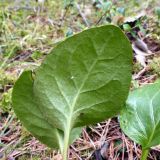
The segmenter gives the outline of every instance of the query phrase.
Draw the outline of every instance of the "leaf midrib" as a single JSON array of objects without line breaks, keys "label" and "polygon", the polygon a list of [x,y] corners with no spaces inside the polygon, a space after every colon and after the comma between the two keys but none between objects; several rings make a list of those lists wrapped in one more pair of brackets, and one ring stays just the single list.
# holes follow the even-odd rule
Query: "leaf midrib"
[{"label": "leaf midrib", "polygon": [[[149,146],[152,141],[155,131],[160,121],[159,119],[156,124],[154,119],[154,122],[154,127],[152,131],[150,136],[149,137],[148,143],[147,144],[146,147],[143,148],[149,148],[147,146]],[[152,113],[154,109],[153,106],[153,99],[157,96],[160,91],[159,89],[153,96],[151,99],[151,101],[149,107],[151,104],[152,108]],[[154,118],[154,117],[152,114],[151,117],[153,120]],[[152,116],[153,116],[153,117],[152,118]]]},{"label": "leaf midrib", "polygon": [[78,99],[79,95],[80,94],[83,87],[84,87],[85,83],[88,78],[90,74],[90,73],[94,67],[97,62],[97,59],[96,59],[91,66],[88,71],[88,72],[84,78],[80,87],[77,92],[77,93],[74,98],[73,102],[70,108],[71,109],[70,112],[68,124],[67,126],[71,129],[71,122],[73,118],[74,108]]},{"label": "leaf midrib", "polygon": [[[153,100],[157,95],[160,91],[159,89],[153,96],[150,100],[149,107],[152,111],[151,118],[154,123],[153,125],[154,125],[153,129],[149,137],[148,138],[148,142],[143,148],[145,149],[150,147],[150,143],[152,142],[153,137],[155,133],[155,131],[160,121],[159,119],[156,124],[154,118],[153,114],[154,110],[153,112],[154,109],[153,104]],[[138,122],[139,120],[142,124],[144,128],[145,128],[143,124],[139,118]],[[137,109],[136,111],[136,115],[138,116]],[[137,104],[136,106],[138,106]],[[145,131],[146,133],[146,130]]]}]

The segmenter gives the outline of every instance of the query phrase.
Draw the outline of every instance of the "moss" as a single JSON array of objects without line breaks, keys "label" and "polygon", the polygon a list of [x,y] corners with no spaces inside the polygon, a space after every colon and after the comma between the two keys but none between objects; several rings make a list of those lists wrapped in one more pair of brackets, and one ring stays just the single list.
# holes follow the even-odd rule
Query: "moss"
[{"label": "moss", "polygon": [[135,64],[134,62],[133,69],[134,73],[137,73],[144,68],[142,66],[140,63],[136,62]]},{"label": "moss", "polygon": [[8,84],[14,84],[17,78],[16,75],[11,74],[4,71],[5,70],[0,70],[0,82],[1,86],[4,86]]},{"label": "moss", "polygon": [[3,93],[0,98],[0,108],[3,110],[1,111],[9,112],[11,109],[11,99],[12,89],[7,90],[9,91]]},{"label": "moss", "polygon": [[17,160],[30,160],[28,159],[37,160],[41,160],[40,156],[34,156],[32,157],[28,155],[22,155],[24,156],[20,156]]},{"label": "moss", "polygon": [[157,74],[160,78],[160,57],[154,57],[153,59],[149,64],[150,69],[152,70],[153,74]]}]

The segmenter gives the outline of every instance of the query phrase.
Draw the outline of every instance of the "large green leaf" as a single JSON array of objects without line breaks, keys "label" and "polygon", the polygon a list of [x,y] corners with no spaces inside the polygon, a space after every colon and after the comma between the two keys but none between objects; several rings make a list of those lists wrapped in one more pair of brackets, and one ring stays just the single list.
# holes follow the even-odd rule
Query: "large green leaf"
[{"label": "large green leaf", "polygon": [[128,98],[126,107],[122,112],[120,118],[121,127],[125,134],[129,136],[131,139],[140,144],[141,144],[143,149],[147,149],[153,146],[160,144],[160,82],[154,84],[148,85],[138,89],[131,92]]},{"label": "large green leaf", "polygon": [[[71,143],[79,132],[79,127],[90,124],[96,123],[118,114],[123,107],[128,94],[129,86],[130,86],[132,63],[132,50],[129,41],[120,29],[112,25],[93,28],[86,30],[67,39],[55,47],[51,53],[46,58],[42,64],[34,73],[34,80],[28,72],[23,73],[19,80],[17,82],[13,90],[13,105],[16,113],[22,122],[30,131],[32,133],[44,143],[45,143],[52,147],[60,146],[59,140],[64,141],[64,145],[68,145],[69,138]],[[45,131],[46,128],[49,131]]]}]

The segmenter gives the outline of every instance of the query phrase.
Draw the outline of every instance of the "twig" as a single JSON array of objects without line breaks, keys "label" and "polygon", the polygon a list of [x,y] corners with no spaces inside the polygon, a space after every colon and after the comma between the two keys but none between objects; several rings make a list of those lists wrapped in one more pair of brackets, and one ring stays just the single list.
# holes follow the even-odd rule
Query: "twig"
[{"label": "twig", "polygon": [[111,121],[111,120],[110,118],[107,122],[105,127],[100,138],[101,145],[103,145],[105,141],[106,137],[108,133],[109,125]]},{"label": "twig", "polygon": [[100,23],[103,18],[108,12],[108,11],[109,10],[105,11],[104,15],[103,13],[102,15],[96,23],[96,26]]},{"label": "twig", "polygon": [[72,153],[79,159],[77,160],[82,160],[82,158],[76,153],[77,151],[72,144],[71,147],[73,150],[73,152]]},{"label": "twig", "polygon": [[[104,13],[103,15],[102,13],[102,15],[96,23],[96,26],[100,23],[104,16],[108,13],[110,9],[108,11],[107,9]],[[104,3],[100,0],[98,1],[102,4]]]},{"label": "twig", "polygon": [[65,7],[65,10],[61,18],[60,17],[60,22],[58,26],[61,27],[63,24],[66,16],[69,10],[69,6],[68,5],[66,9]]},{"label": "twig", "polygon": [[94,143],[84,128],[83,131],[91,144],[92,144],[93,148],[96,149],[96,147]]},{"label": "twig", "polygon": [[148,68],[146,67],[145,66],[142,70],[135,75],[133,77],[134,80],[138,79],[138,78],[146,72]]},{"label": "twig", "polygon": [[[2,137],[6,130],[9,126],[15,117],[15,115],[10,116],[12,115],[10,115],[7,119],[5,123],[2,128],[3,128],[2,133],[1,131],[0,137]],[[1,139],[0,141],[1,143]]]},{"label": "twig", "polygon": [[66,16],[69,10],[71,4],[71,0],[70,2],[65,8],[65,10],[62,15],[60,19],[60,22],[58,26],[61,27],[63,24]]},{"label": "twig", "polygon": [[75,5],[79,12],[83,20],[87,27],[89,27],[90,26],[85,16],[82,12],[78,3],[75,3]]}]

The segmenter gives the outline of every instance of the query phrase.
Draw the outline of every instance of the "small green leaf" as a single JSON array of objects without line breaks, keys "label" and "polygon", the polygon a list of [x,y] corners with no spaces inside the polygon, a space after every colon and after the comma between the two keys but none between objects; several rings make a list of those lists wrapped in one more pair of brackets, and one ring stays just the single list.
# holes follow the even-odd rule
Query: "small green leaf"
[{"label": "small green leaf", "polygon": [[34,51],[31,56],[32,59],[36,61],[37,60],[41,57],[42,57],[43,53],[39,51]]},{"label": "small green leaf", "polygon": [[125,134],[128,136],[137,143],[142,145],[143,150],[145,150],[150,149],[149,148],[157,145],[160,144],[160,82],[156,82],[158,83],[148,85],[141,88],[135,90],[131,92],[128,98],[127,102],[126,107],[122,112],[120,117],[120,121],[121,127]]},{"label": "small green leaf", "polygon": [[124,31],[128,32],[132,30],[131,26],[130,25],[126,23],[127,24],[123,24],[123,27]]},{"label": "small green leaf", "polygon": [[13,107],[18,117],[30,132],[41,141],[51,147],[63,149],[63,157],[66,158],[68,145],[73,142],[75,138],[79,135],[82,126],[96,123],[118,114],[123,107],[128,94],[131,79],[132,61],[132,50],[129,42],[125,35],[119,28],[111,25],[89,29],[68,38],[56,46],[53,50],[46,58],[42,64],[34,73],[34,80],[32,77],[30,72],[24,72],[15,84],[13,91]]}]

